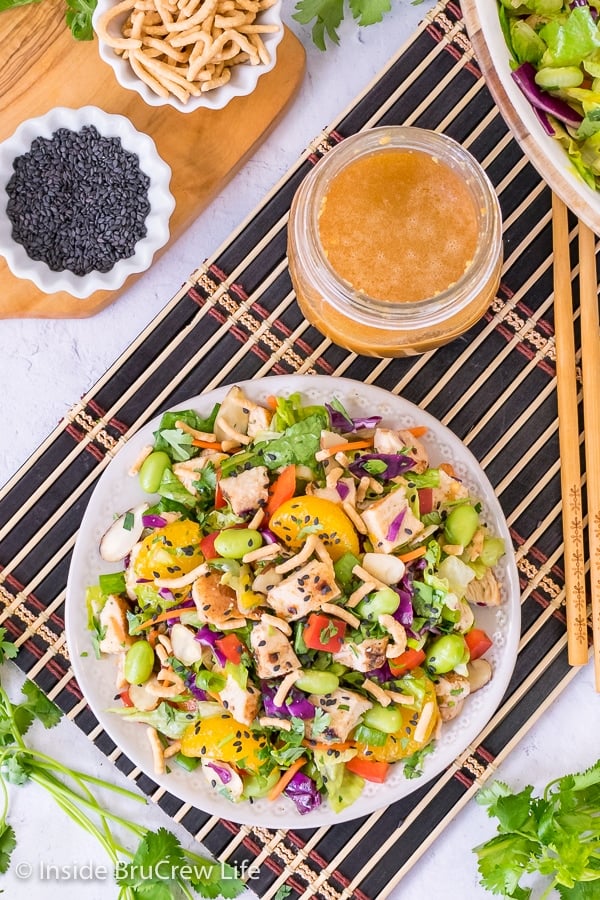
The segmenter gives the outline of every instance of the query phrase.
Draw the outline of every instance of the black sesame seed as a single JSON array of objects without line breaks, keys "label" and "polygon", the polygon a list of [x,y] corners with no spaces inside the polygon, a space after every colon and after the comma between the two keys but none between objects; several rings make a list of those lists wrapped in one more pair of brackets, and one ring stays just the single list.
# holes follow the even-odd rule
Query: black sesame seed
[{"label": "black sesame seed", "polygon": [[32,259],[44,261],[52,271],[69,270],[82,277],[93,271],[109,272],[118,260],[134,256],[136,243],[147,234],[145,222],[150,210],[148,198],[149,178],[141,171],[137,155],[124,149],[119,138],[102,137],[94,126],[85,126],[78,133],[62,127],[49,138],[36,138],[28,151],[13,161],[13,173],[6,187],[8,196],[7,215],[13,227],[12,235]]}]

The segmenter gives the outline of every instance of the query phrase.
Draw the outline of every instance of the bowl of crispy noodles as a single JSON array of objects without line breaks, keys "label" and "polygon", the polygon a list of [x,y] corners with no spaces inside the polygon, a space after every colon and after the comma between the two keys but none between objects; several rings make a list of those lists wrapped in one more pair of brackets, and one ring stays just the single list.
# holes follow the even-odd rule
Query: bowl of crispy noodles
[{"label": "bowl of crispy noodles", "polygon": [[98,39],[100,56],[113,70],[119,84],[124,88],[136,91],[147,104],[154,106],[168,105],[186,114],[200,108],[221,109],[234,97],[248,95],[253,91],[260,77],[275,66],[277,47],[283,36],[281,17],[281,0],[150,0],[138,10],[135,0],[99,0],[92,21]]}]

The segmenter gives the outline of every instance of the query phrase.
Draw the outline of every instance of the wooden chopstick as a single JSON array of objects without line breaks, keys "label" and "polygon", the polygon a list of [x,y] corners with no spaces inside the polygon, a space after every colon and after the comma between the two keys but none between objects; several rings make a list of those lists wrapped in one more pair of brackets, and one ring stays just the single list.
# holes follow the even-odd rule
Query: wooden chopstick
[{"label": "wooden chopstick", "polygon": [[573,322],[573,309],[567,207],[554,193],[552,205],[554,303],[559,439],[566,606],[569,664],[576,666],[587,664],[588,656],[585,570],[585,556],[583,538],[583,528],[577,387]]},{"label": "wooden chopstick", "polygon": [[596,266],[596,235],[583,223],[579,221],[580,304],[583,396],[587,501],[593,648],[596,690],[600,692],[600,324],[598,308],[598,282]]}]

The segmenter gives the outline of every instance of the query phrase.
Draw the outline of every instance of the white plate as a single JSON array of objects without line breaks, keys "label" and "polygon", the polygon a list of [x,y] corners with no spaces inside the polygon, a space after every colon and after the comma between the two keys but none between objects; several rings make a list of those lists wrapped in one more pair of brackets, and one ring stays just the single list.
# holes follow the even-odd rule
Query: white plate
[{"label": "white plate", "polygon": [[[449,429],[411,403],[380,388],[341,378],[296,375],[273,377],[238,383],[253,401],[264,403],[269,395],[288,395],[299,390],[307,402],[321,404],[337,396],[352,415],[381,415],[385,423],[403,428],[423,424],[429,429],[424,439],[433,465],[449,460],[472,494],[481,500],[491,530],[503,538],[509,550],[497,568],[504,603],[496,609],[477,608],[475,621],[493,638],[494,644],[488,655],[494,670],[492,682],[467,700],[461,716],[446,725],[434,752],[425,759],[424,775],[411,781],[404,778],[401,765],[394,767],[385,785],[367,784],[360,799],[337,815],[326,804],[302,817],[287,797],[270,804],[267,800],[235,804],[211,792],[201,774],[187,773],[174,764],[170,773],[160,776],[154,775],[150,749],[142,726],[105,711],[115,704],[115,658],[95,659],[86,626],[85,587],[96,582],[100,573],[119,569],[102,562],[98,552],[99,541],[115,515],[139,503],[143,496],[137,480],[126,473],[144,445],[150,443],[158,418],[143,427],[118,454],[101,477],[85,513],[74,551],[67,587],[66,632],[71,660],[79,685],[101,725],[125,754],[154,780],[181,799],[205,811],[236,822],[274,828],[318,827],[362,816],[406,796],[447,767],[481,731],[498,707],[515,665],[520,628],[520,608],[518,578],[508,529],[493,489],[474,457]],[[221,400],[229,388],[225,386],[177,405],[176,409],[193,408],[207,415],[216,401]]]},{"label": "white plate", "polygon": [[552,189],[579,218],[600,235],[600,192],[592,190],[578,175],[563,147],[552,137],[546,134],[527,100],[512,78],[509,62],[510,56],[499,22],[496,0],[462,0],[461,7],[471,42],[487,85],[504,119],[526,155],[542,177]]}]

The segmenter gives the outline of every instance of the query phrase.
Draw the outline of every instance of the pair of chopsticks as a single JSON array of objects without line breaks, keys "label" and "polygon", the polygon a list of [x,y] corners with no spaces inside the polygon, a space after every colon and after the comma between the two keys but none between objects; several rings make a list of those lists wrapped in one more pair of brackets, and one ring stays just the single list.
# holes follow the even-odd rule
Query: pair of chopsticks
[{"label": "pair of chopsticks", "polygon": [[[554,297],[557,385],[565,573],[565,581],[569,663],[574,666],[587,664],[588,658],[588,644],[585,571],[586,556],[584,547],[576,367],[568,217],[565,204],[553,193],[552,210],[552,226],[554,257]],[[595,251],[596,235],[580,221],[578,227],[581,351],[588,529],[594,670],[596,690],[600,692],[600,330]]]}]

